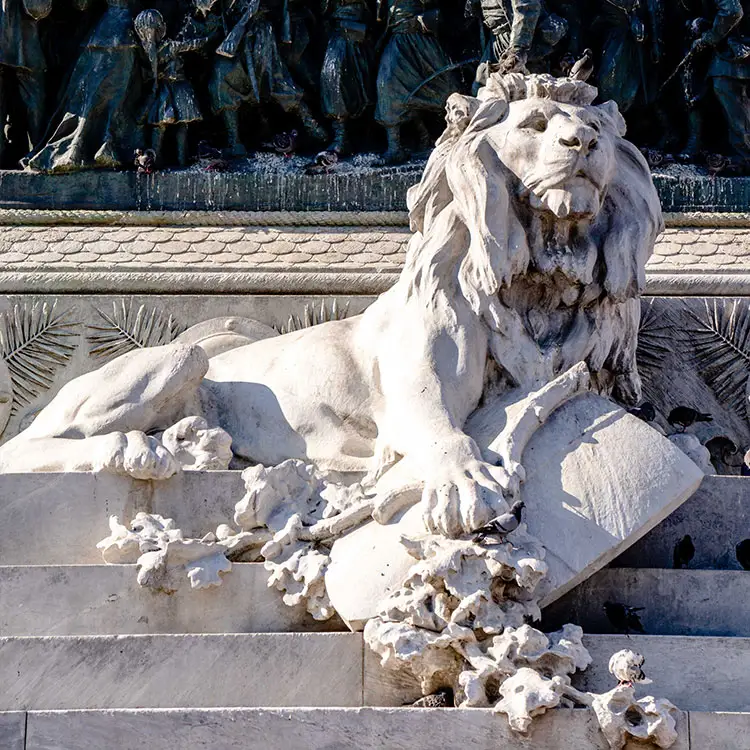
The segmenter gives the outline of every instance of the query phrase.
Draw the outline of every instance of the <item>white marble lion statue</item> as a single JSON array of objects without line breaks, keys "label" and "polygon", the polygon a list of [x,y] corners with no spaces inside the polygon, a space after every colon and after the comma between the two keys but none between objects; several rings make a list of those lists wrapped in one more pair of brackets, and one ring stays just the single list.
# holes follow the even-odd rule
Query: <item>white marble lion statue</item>
[{"label": "white marble lion statue", "polygon": [[[180,443],[198,443],[204,453],[227,432],[236,458],[271,466],[291,457],[313,462],[323,472],[350,473],[376,483],[401,472],[419,483],[427,528],[451,536],[475,529],[496,515],[524,478],[512,435],[489,457],[463,429],[497,398],[512,404],[579,365],[594,389],[628,403],[640,398],[635,349],[644,266],[663,224],[658,199],[645,162],[638,150],[623,139],[624,123],[613,103],[593,105],[597,90],[583,82],[541,75],[493,75],[476,98],[454,94],[448,101],[448,126],[432,154],[421,181],[408,195],[412,231],[405,266],[397,283],[361,315],[246,344],[209,358],[201,345],[179,343],[131,352],[66,384],[29,427],[0,448],[0,471],[110,471],[142,478],[166,478],[179,469]],[[184,418],[198,416],[189,430],[171,430],[171,453],[156,436]]]}]

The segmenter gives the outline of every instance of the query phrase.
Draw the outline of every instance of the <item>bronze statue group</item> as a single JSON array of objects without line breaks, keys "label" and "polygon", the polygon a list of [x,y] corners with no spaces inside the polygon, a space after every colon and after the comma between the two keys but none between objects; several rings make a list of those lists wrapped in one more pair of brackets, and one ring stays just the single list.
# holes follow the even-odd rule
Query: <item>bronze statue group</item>
[{"label": "bronze statue group", "polygon": [[750,163],[750,21],[740,0],[466,0],[465,5],[451,0],[137,0],[3,0],[0,9],[0,167],[49,172],[132,167],[134,153],[149,150],[148,169],[191,165],[200,145],[227,160],[246,156],[285,133],[283,153],[326,151],[338,157],[380,150],[379,165],[399,164],[430,148],[440,127],[446,98],[455,91],[472,92],[493,70],[543,72],[587,78],[600,89],[600,100],[615,99],[629,123],[630,137],[645,149],[653,165],[669,159],[707,164],[712,171],[745,174]]}]

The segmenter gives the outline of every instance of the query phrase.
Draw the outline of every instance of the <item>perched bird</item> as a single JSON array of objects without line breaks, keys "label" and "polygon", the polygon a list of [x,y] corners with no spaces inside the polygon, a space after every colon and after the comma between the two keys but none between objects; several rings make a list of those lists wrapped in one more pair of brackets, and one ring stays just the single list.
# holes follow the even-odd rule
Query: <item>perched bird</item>
[{"label": "perched bird", "polygon": [[151,174],[154,170],[156,159],[156,152],[152,149],[146,149],[145,151],[139,148],[134,151],[134,164],[139,174]]},{"label": "perched bird", "polygon": [[656,411],[654,406],[649,402],[645,402],[639,406],[631,408],[627,411],[632,415],[648,423],[654,421],[656,417]]},{"label": "perched bird", "polygon": [[299,134],[297,130],[293,130],[289,132],[282,132],[277,134],[270,143],[264,143],[263,147],[274,151],[278,154],[282,155],[288,158],[294,153],[297,147],[297,143]]},{"label": "perched bird", "polygon": [[329,174],[334,168],[338,162],[339,158],[337,152],[325,150],[318,153],[312,163],[307,166],[305,170],[307,175]]},{"label": "perched bird", "polygon": [[743,463],[738,446],[730,438],[720,435],[707,440],[704,447],[709,450],[711,463],[718,474],[729,474],[736,473],[736,468]]},{"label": "perched bird", "polygon": [[563,77],[569,77],[574,64],[575,64],[576,60],[575,56],[571,52],[567,52],[559,59],[559,65],[560,71]]},{"label": "perched bird", "polygon": [[593,51],[587,47],[583,52],[582,56],[574,63],[570,71],[569,76],[570,78],[575,80],[586,81],[590,78],[594,71],[594,60]]},{"label": "perched bird", "polygon": [[223,159],[223,154],[221,150],[212,146],[206,140],[202,140],[198,143],[196,157],[198,160],[211,159]]},{"label": "perched bird", "polygon": [[609,662],[609,671],[618,681],[618,685],[625,685],[632,687],[634,683],[648,684],[652,681],[646,677],[642,667],[645,661],[645,656],[630,650],[624,649],[612,655]]},{"label": "perched bird", "polygon": [[517,529],[522,519],[522,511],[526,504],[522,501],[518,501],[514,503],[509,512],[503,514],[497,517],[484,526],[474,530],[475,536],[473,542],[480,544],[484,542],[488,536],[496,536],[503,537],[509,533]]},{"label": "perched bird", "polygon": [[697,422],[710,422],[714,419],[710,414],[700,412],[692,407],[684,406],[678,406],[670,411],[667,420],[671,426],[681,427],[683,431]]},{"label": "perched bird", "polygon": [[607,601],[604,605],[604,610],[611,625],[617,630],[622,632],[627,635],[631,632],[635,632],[644,634],[645,632],[638,613],[644,610],[644,607],[633,607],[620,603]]},{"label": "perched bird", "polygon": [[730,159],[722,154],[714,153],[708,153],[705,157],[706,165],[710,175],[714,177],[724,171],[730,164]]},{"label": "perched bird", "polygon": [[451,687],[439,688],[436,692],[419,699],[413,703],[413,707],[424,708],[445,708],[454,707],[454,693]]},{"label": "perched bird", "polygon": [[736,558],[744,570],[750,570],[750,539],[745,539],[736,545],[735,551],[736,553]]},{"label": "perched bird", "polygon": [[687,568],[689,564],[692,560],[695,554],[695,547],[690,535],[686,535],[677,542],[673,551],[673,568],[678,569]]}]

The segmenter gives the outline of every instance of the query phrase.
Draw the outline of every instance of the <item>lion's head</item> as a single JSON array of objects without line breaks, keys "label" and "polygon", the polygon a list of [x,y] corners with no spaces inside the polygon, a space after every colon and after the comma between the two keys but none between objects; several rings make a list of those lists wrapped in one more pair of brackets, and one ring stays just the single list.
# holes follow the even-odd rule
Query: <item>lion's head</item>
[{"label": "lion's head", "polygon": [[[582,319],[597,320],[596,310],[624,304],[628,310],[618,312],[624,323],[614,327],[594,322],[580,337],[601,342],[588,348],[589,358],[601,364],[634,348],[634,330],[637,326],[637,297],[645,286],[645,265],[663,224],[659,200],[646,163],[639,151],[624,139],[625,123],[613,102],[595,105],[596,88],[578,80],[512,73],[505,75],[493,74],[475,98],[454,94],[447,102],[447,127],[430,159],[421,183],[408,193],[411,225],[417,232],[405,273],[419,269],[422,278],[426,267],[462,244],[458,281],[463,295],[490,327],[500,327],[498,312],[499,297],[524,309],[523,295],[536,298],[533,331],[548,330],[540,314],[572,321],[574,310],[587,310]],[[597,331],[608,329],[606,341]]]}]

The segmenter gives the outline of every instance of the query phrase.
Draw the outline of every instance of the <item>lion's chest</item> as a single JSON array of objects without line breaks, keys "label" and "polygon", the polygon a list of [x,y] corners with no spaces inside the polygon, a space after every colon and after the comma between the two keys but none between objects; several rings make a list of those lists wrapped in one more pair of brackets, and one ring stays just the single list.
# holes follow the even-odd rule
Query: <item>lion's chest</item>
[{"label": "lion's chest", "polygon": [[550,277],[534,274],[530,274],[503,292],[503,302],[518,313],[528,334],[543,348],[562,345],[573,327],[582,323],[586,318],[581,302],[584,289],[581,284],[567,280],[562,275]]}]

